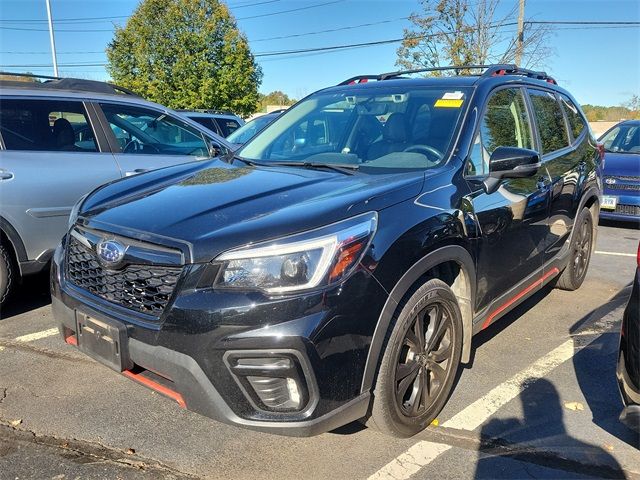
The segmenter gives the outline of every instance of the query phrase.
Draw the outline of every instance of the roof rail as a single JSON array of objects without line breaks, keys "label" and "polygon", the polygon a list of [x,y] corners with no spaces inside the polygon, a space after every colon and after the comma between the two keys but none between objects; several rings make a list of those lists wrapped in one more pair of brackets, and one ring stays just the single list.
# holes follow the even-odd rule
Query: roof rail
[{"label": "roof rail", "polygon": [[8,80],[0,79],[0,83],[9,84],[12,86],[28,87],[49,89],[76,90],[98,93],[117,94],[124,94],[138,97],[140,96],[128,89],[111,83],[99,81],[73,78],[66,78],[34,74],[23,73],[5,72],[0,71],[0,76],[4,75],[8,76],[41,79],[45,79],[45,82],[22,82],[15,80]]},{"label": "roof rail", "polygon": [[339,86],[362,83],[365,83],[371,80],[381,81],[416,73],[435,72],[453,70],[458,76],[460,71],[465,70],[484,70],[482,77],[502,75],[523,75],[529,77],[548,81],[549,83],[558,84],[555,80],[549,76],[544,72],[538,72],[520,68],[512,64],[479,65],[473,64],[472,65],[450,66],[422,68],[385,73],[374,75],[361,75],[352,77],[338,84]]},{"label": "roof rail", "polygon": [[521,68],[513,64],[496,64],[498,65],[493,65],[484,72],[482,76],[485,77],[507,75],[519,75],[540,80],[543,80],[553,84],[557,85],[557,81],[543,71],[537,71]]},{"label": "roof rail", "polygon": [[185,113],[184,112],[202,113],[211,114],[224,115],[237,116],[233,112],[226,110],[204,109],[177,109],[176,111]]}]

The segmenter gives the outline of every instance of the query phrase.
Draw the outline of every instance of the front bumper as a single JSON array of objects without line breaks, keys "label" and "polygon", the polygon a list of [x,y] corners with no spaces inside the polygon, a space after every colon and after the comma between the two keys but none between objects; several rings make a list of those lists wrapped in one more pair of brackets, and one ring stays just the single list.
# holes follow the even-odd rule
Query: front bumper
[{"label": "front bumper", "polygon": [[619,221],[636,222],[640,222],[640,214],[636,214],[640,209],[640,191],[636,192],[627,192],[609,188],[605,185],[603,192],[603,196],[611,196],[616,197],[616,204],[617,206],[615,210],[609,210],[601,208],[599,217],[601,219]]},{"label": "front bumper", "polygon": [[[128,336],[128,355],[134,367],[123,372],[126,376],[171,398],[183,407],[222,422],[261,431],[292,436],[309,436],[326,432],[366,416],[370,401],[370,392],[361,392],[362,377],[371,339],[379,313],[387,297],[385,292],[367,272],[360,271],[334,290],[283,299],[264,299],[253,296],[248,306],[244,295],[236,294],[238,303],[230,306],[232,294],[219,295],[212,291],[178,290],[157,325],[147,325],[136,320],[135,315],[128,318],[106,302],[84,296],[65,282],[61,267],[63,259],[61,247],[55,253],[52,264],[52,307],[62,335],[68,343],[75,344],[76,314],[80,312],[100,320],[125,324]],[[229,353],[248,350],[272,354],[283,351],[294,352],[304,367],[305,377],[310,395],[306,406],[298,412],[272,412],[258,407],[241,387],[224,360]]]}]

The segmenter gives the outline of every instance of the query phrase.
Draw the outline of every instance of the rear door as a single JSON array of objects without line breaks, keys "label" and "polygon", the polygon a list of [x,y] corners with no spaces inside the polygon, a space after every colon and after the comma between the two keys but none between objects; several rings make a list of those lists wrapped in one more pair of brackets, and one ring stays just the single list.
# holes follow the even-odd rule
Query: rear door
[{"label": "rear door", "polygon": [[120,178],[120,171],[109,150],[104,134],[88,111],[89,104],[79,100],[32,97],[28,98],[4,96],[0,102],[0,131],[2,138],[3,148],[0,152],[0,215],[13,226],[22,239],[29,259],[33,260],[45,255],[55,248],[66,231],[70,211],[78,199],[101,184]]},{"label": "rear door", "polygon": [[[527,88],[528,93],[536,121],[535,125],[539,139],[540,151],[543,163],[549,174],[551,181],[550,187],[549,234],[545,244],[545,262],[555,258],[566,243],[572,229],[580,199],[581,187],[585,183],[586,169],[586,155],[591,154],[591,149],[582,147],[586,139],[587,131],[586,126],[577,109],[567,97],[562,100],[566,107],[561,106],[561,99],[555,92],[539,89]],[[569,118],[573,127],[569,130]]]},{"label": "rear door", "polygon": [[523,89],[519,87],[499,88],[490,95],[480,121],[480,126],[466,163],[466,177],[473,191],[470,197],[481,232],[477,252],[477,282],[476,311],[481,311],[511,292],[521,282],[533,274],[542,271],[544,244],[548,235],[548,176],[543,169],[535,176],[528,178],[504,179],[498,190],[490,194],[485,193],[481,182],[488,174],[491,153],[499,146],[518,147],[532,149],[536,148],[532,119]]},{"label": "rear door", "polygon": [[183,120],[164,111],[144,106],[106,102],[101,102],[99,106],[105,129],[109,134],[114,156],[122,171],[123,176],[128,176],[159,168],[188,162],[209,157],[208,139],[203,133]]}]

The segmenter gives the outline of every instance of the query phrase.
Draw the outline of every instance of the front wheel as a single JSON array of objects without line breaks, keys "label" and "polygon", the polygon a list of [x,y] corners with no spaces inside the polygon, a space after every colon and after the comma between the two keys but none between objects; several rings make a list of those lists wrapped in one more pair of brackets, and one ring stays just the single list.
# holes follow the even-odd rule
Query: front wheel
[{"label": "front wheel", "polygon": [[428,281],[415,291],[401,308],[389,333],[374,390],[374,397],[369,424],[385,433],[398,437],[411,437],[426,428],[441,410],[449,396],[459,367],[462,349],[462,322],[460,310],[455,296],[447,284],[436,278]]},{"label": "front wheel", "polygon": [[0,306],[4,304],[11,291],[13,276],[13,266],[11,257],[6,247],[0,244]]},{"label": "front wheel", "polygon": [[572,291],[578,289],[582,284],[586,276],[593,247],[593,222],[590,210],[584,207],[578,216],[574,225],[574,231],[570,246],[569,263],[558,280],[556,286],[561,289]]}]

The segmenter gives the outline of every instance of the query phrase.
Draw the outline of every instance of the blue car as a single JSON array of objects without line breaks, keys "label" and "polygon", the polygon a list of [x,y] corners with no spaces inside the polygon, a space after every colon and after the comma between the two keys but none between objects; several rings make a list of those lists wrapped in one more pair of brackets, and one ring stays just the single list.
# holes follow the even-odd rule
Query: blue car
[{"label": "blue car", "polygon": [[604,185],[600,216],[601,219],[633,221],[640,221],[640,120],[630,120],[619,123],[606,132],[599,140],[603,145],[605,150],[604,173]]}]

